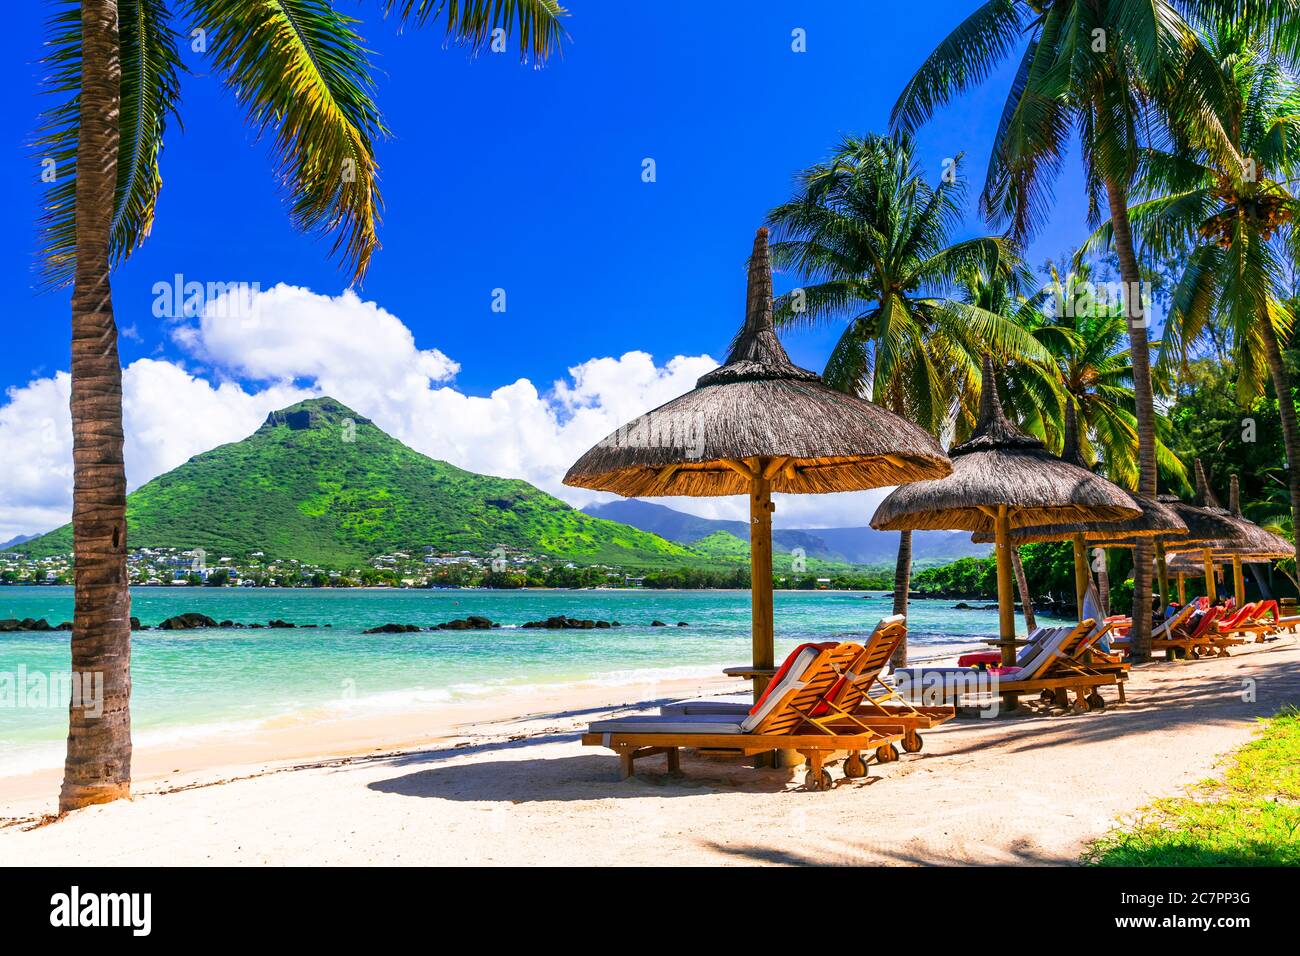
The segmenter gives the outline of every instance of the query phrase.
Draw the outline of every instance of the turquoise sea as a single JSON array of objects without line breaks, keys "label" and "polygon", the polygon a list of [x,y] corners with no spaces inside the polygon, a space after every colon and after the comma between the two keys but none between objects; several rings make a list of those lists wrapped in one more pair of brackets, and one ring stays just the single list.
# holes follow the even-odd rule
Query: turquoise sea
[{"label": "turquoise sea", "polygon": [[[749,662],[749,591],[556,591],[141,588],[133,591],[132,613],[148,626],[180,612],[199,611],[219,620],[265,623],[274,618],[333,627],[301,630],[138,631],[133,638],[133,733],[137,744],[215,732],[310,708],[337,708],[342,713],[449,703],[518,692],[539,686],[581,683],[638,684],[661,678],[715,675],[724,666]],[[68,671],[68,633],[0,633],[0,775],[61,764],[68,700],[42,701],[36,692],[4,695],[5,674],[43,677]],[[865,634],[891,610],[892,599],[878,592],[776,592],[775,607],[778,659],[798,642],[833,635]],[[952,600],[912,601],[909,624],[913,657],[932,656],[996,633],[996,612],[955,610]],[[53,626],[72,617],[73,597],[70,587],[0,587],[0,618],[45,617]],[[430,625],[473,613],[506,625],[490,632],[435,632],[365,635],[363,629],[388,622]],[[556,615],[621,621],[624,627],[607,630],[521,630],[517,624]],[[658,618],[672,627],[649,627]]]}]

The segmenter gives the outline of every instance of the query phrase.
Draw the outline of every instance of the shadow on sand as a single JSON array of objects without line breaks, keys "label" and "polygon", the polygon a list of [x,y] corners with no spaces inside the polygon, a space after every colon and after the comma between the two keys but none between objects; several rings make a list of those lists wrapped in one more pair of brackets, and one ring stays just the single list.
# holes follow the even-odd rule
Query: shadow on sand
[{"label": "shadow on sand", "polygon": [[[367,785],[374,791],[411,797],[516,803],[677,797],[726,792],[773,793],[791,789],[800,771],[756,770],[737,761],[683,754],[683,773],[670,775],[657,757],[639,765],[633,779],[619,780],[614,755],[602,750],[576,756],[540,759],[527,756],[531,747],[576,741],[581,734],[565,729],[523,737],[374,758],[392,768],[419,768]],[[1157,668],[1161,682],[1131,696],[1127,707],[1110,707],[1105,713],[1069,716],[1008,715],[991,720],[970,718],[953,721],[932,738],[922,761],[977,754],[988,746],[990,731],[1015,739],[1012,750],[1021,752],[1050,747],[1100,744],[1116,748],[1116,759],[1123,759],[1124,741],[1153,733],[1178,734],[1181,725],[1232,724],[1273,713],[1285,703],[1300,701],[1300,675],[1289,661],[1264,651],[1242,657],[1241,666],[1213,681],[1190,687],[1178,679],[1183,668],[1189,680],[1196,680],[1196,662],[1184,665],[1147,664],[1140,669]],[[774,862],[771,849],[730,847],[721,852]],[[607,713],[607,709],[536,715],[529,719],[560,719]],[[863,787],[882,780],[878,775],[848,782],[836,775],[836,786]],[[460,758],[477,754],[519,754],[518,760],[501,757],[464,763]],[[898,863],[923,863],[900,853]],[[658,706],[658,700],[637,707]]]}]

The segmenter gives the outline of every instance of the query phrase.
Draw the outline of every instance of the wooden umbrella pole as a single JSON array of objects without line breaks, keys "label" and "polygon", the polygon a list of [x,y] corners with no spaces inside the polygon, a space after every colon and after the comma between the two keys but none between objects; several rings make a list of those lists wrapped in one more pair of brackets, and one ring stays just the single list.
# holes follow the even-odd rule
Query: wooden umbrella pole
[{"label": "wooden umbrella pole", "polygon": [[[752,664],[755,669],[771,669],[774,665],[774,639],[772,571],[772,520],[771,481],[757,469],[750,482],[751,594],[752,610]],[[754,701],[761,695],[771,678],[756,674],[753,684]]]},{"label": "wooden umbrella pole", "polygon": [[1178,593],[1180,606],[1185,606],[1187,602],[1186,589],[1186,574],[1180,571],[1177,576],[1178,586]]},{"label": "wooden umbrella pole", "polygon": [[1086,546],[1083,533],[1073,535],[1073,547],[1076,593],[1076,603],[1078,619],[1081,623],[1084,613],[1083,608],[1088,586],[1091,579],[1091,573],[1087,558]]},{"label": "wooden umbrella pole", "polygon": [[1234,583],[1234,591],[1237,608],[1245,606],[1245,589],[1243,567],[1243,562],[1240,555],[1234,555],[1232,559]]},{"label": "wooden umbrella pole", "polygon": [[1217,604],[1217,594],[1215,578],[1214,565],[1210,549],[1203,549],[1203,555],[1204,569],[1206,585],[1206,591],[1210,605]]},{"label": "wooden umbrella pole", "polygon": [[1014,599],[1010,550],[1010,521],[1007,506],[998,505],[995,521],[995,544],[997,571],[1000,639],[1005,642],[1001,647],[1003,664],[1007,666],[1014,665],[1016,658],[1015,647],[1010,643],[1015,637]]}]

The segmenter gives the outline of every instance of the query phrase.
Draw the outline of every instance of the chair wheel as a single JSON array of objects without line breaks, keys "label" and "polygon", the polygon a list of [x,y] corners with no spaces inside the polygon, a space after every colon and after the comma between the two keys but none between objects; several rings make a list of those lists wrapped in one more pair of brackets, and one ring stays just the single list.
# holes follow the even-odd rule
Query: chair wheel
[{"label": "chair wheel", "polygon": [[1051,689],[1044,689],[1040,694],[1040,701],[1045,704],[1049,705],[1055,702],[1056,698],[1055,692]]},{"label": "chair wheel", "polygon": [[843,768],[845,777],[851,779],[856,779],[868,776],[868,769],[866,763],[863,759],[860,754],[854,753],[846,760]]},{"label": "chair wheel", "polygon": [[1082,694],[1076,696],[1075,700],[1070,704],[1070,709],[1073,713],[1078,714],[1086,713],[1089,708],[1088,702],[1084,698]]},{"label": "chair wheel", "polygon": [[913,730],[908,732],[904,735],[902,743],[904,751],[911,753],[917,753],[921,751],[923,746],[923,737],[917,732]]},{"label": "chair wheel", "polygon": [[879,763],[886,763],[898,761],[900,758],[899,750],[893,743],[880,746],[876,750],[876,758]]},{"label": "chair wheel", "polygon": [[810,770],[806,773],[804,783],[806,790],[819,792],[830,790],[833,784],[832,778],[830,772],[824,768],[818,772]]},{"label": "chair wheel", "polygon": [[1106,708],[1106,704],[1104,698],[1095,691],[1086,697],[1086,703],[1090,711],[1103,712]]}]

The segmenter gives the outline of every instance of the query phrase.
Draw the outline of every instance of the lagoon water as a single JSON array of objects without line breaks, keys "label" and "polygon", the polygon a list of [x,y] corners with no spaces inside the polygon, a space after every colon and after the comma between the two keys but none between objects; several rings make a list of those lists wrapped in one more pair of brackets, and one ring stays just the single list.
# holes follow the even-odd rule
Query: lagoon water
[{"label": "lagoon water", "polygon": [[[144,631],[133,634],[133,735],[138,745],[250,727],[287,713],[320,709],[346,714],[410,708],[530,691],[540,685],[591,683],[648,685],[657,679],[716,675],[722,666],[747,663],[750,650],[749,591],[560,590],[556,591],[141,588],[133,591],[131,612],[147,626],[188,610],[248,624],[280,618],[298,624],[332,625],[329,629]],[[65,632],[0,633],[0,776],[62,763],[67,700],[42,701],[37,690],[50,674],[67,673],[70,635]],[[864,635],[891,610],[891,598],[879,592],[776,592],[777,660],[800,641],[840,635]],[[913,657],[933,656],[997,633],[996,612],[955,610],[951,600],[912,601],[908,620]],[[72,588],[0,586],[0,618],[45,618],[53,625],[72,618]],[[430,625],[474,613],[503,624],[490,632],[445,631],[365,635],[363,629],[390,622]],[[624,627],[606,630],[520,629],[517,624],[556,615],[621,621]],[[18,673],[27,675],[27,690],[12,687]],[[650,627],[656,618],[672,626]]]}]

